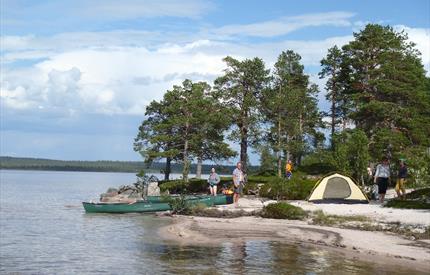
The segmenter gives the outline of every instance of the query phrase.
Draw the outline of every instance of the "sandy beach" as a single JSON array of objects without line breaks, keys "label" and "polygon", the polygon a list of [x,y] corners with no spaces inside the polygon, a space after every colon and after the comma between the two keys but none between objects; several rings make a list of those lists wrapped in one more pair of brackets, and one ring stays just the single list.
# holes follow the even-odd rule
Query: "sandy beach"
[{"label": "sandy beach", "polygon": [[[249,240],[260,240],[284,242],[300,245],[315,245],[339,251],[349,257],[372,261],[382,261],[386,264],[397,264],[406,265],[415,270],[425,272],[430,271],[430,242],[428,238],[417,240],[389,232],[378,232],[310,224],[309,221],[266,219],[259,217],[250,216],[235,218],[217,218],[182,216],[174,216],[172,225],[161,228],[159,232],[161,236],[167,240],[186,245],[218,245],[224,242],[241,242]],[[371,218],[373,222],[399,222],[405,226],[414,226],[420,228],[424,228],[430,224],[430,212],[421,210],[409,210],[385,208],[375,204],[362,205],[314,204],[303,201],[295,201],[291,204],[299,206],[306,210],[314,211],[320,209],[328,214],[343,215],[361,215]],[[248,211],[254,211],[273,201],[264,202],[256,198],[249,199],[243,198],[240,202],[240,207],[236,208],[232,205],[217,207],[222,210],[237,211],[241,210]],[[226,232],[226,234],[219,234],[219,232]]]}]

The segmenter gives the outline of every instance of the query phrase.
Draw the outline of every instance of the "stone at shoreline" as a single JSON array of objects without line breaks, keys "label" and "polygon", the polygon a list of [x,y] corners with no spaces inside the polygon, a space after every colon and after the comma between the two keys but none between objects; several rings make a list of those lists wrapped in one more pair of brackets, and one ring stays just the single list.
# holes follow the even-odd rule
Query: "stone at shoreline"
[{"label": "stone at shoreline", "polygon": [[158,182],[152,182],[148,184],[147,195],[148,196],[160,196],[160,188],[158,186]]}]

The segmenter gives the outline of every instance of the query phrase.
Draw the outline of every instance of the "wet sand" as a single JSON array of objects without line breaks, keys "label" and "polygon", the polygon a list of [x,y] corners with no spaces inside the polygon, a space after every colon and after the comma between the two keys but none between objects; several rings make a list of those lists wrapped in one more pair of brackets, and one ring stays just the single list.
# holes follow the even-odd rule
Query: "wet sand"
[{"label": "wet sand", "polygon": [[[182,216],[172,216],[165,219],[172,219],[173,224],[160,229],[159,234],[163,239],[184,245],[194,245],[215,246],[225,242],[238,243],[251,240],[275,241],[307,246],[315,245],[340,252],[347,257],[362,259],[368,261],[386,264],[403,265],[414,270],[425,273],[430,271],[430,240],[412,240],[400,235],[387,232],[380,232],[315,225],[309,224],[305,221],[269,219],[251,216],[236,218],[217,218]],[[385,209],[378,205],[348,205],[344,207],[337,205],[332,206],[307,204],[307,202],[298,202],[293,203],[307,210],[323,209],[324,212],[348,215],[356,214],[368,216],[375,220],[387,221],[394,220],[411,225],[426,226],[430,221],[426,218],[430,213],[426,211],[412,210],[407,211],[399,209]],[[262,208],[264,204],[271,203],[255,199],[241,199],[239,208],[235,208],[233,205],[217,207],[221,210],[233,211],[237,210],[252,211]]]}]

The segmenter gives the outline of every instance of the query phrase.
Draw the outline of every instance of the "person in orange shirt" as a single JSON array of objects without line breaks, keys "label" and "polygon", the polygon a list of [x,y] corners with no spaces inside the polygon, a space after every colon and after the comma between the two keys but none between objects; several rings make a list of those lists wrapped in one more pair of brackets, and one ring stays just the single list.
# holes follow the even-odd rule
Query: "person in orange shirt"
[{"label": "person in orange shirt", "polygon": [[291,179],[292,175],[293,166],[291,160],[288,160],[286,166],[286,177],[287,179]]}]

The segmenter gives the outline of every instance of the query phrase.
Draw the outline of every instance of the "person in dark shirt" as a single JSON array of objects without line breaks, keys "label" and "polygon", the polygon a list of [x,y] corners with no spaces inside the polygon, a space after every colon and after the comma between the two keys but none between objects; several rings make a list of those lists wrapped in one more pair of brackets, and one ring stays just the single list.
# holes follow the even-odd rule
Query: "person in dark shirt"
[{"label": "person in dark shirt", "polygon": [[405,190],[405,186],[407,174],[407,167],[404,161],[402,160],[401,159],[398,173],[398,177],[395,189],[398,197],[404,199],[406,191]]}]

